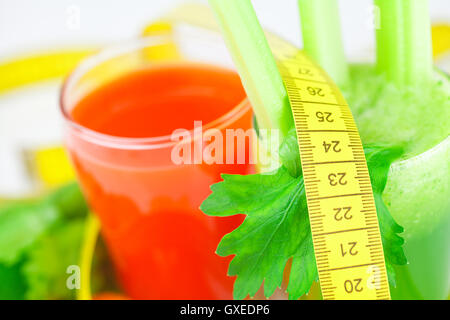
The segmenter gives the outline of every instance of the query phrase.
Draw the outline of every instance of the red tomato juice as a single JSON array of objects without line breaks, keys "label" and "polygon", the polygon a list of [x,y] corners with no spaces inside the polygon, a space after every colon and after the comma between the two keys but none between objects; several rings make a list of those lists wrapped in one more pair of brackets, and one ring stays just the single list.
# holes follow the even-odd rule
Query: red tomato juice
[{"label": "red tomato juice", "polygon": [[[133,71],[98,88],[78,101],[70,113],[71,120],[90,130],[84,137],[83,130],[68,130],[66,141],[83,190],[91,207],[100,218],[102,226],[102,234],[107,244],[121,284],[127,296],[136,299],[231,299],[234,278],[227,276],[227,270],[230,259],[217,256],[215,250],[222,236],[231,231],[242,221],[242,217],[215,218],[204,215],[198,208],[210,192],[209,185],[219,181],[221,173],[251,173],[254,167],[249,164],[174,164],[170,157],[173,145],[167,135],[180,128],[192,130],[196,121],[202,121],[204,127],[209,123],[223,132],[227,129],[250,129],[252,124],[252,114],[238,75],[232,71],[209,65],[179,63]],[[224,143],[224,153],[235,147]],[[166,136],[167,137],[149,141],[145,138]],[[95,136],[92,131],[105,135]],[[248,143],[246,153],[250,152]]]}]

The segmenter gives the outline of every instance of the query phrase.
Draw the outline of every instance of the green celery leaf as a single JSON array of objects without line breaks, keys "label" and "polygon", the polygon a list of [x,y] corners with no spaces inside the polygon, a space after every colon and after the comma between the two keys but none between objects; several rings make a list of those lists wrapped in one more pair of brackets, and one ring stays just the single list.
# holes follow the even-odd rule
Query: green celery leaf
[{"label": "green celery leaf", "polygon": [[[309,292],[313,281],[318,281],[318,274],[312,240],[311,232],[308,229],[309,235],[301,244],[294,255],[291,270],[295,270],[295,272],[291,272],[287,289],[289,295],[289,299],[296,299]],[[308,228],[309,226],[309,219],[308,221]]]},{"label": "green celery leaf", "polygon": [[[367,145],[363,147],[368,165],[377,211],[384,250],[389,281],[392,286],[396,287],[395,274],[393,264],[400,265],[405,265],[407,260],[402,248],[404,241],[398,234],[404,232],[403,228],[394,221],[382,199],[382,194],[386,185],[389,170],[393,161],[401,157],[404,152],[403,148],[395,146],[385,146]],[[291,175],[295,177],[301,175],[301,166],[296,132],[295,128],[291,129],[281,145],[279,151],[281,162],[288,170]]]},{"label": "green celery leaf", "polygon": [[[212,194],[201,204],[201,209],[205,214],[213,216],[228,216],[238,214],[246,214],[244,222],[232,232],[224,236],[217,248],[217,254],[221,256],[235,255],[229,266],[229,275],[237,276],[234,288],[234,298],[243,299],[248,295],[253,296],[264,282],[264,296],[269,297],[281,283],[287,259],[293,258],[292,269],[287,290],[291,299],[296,299],[308,292],[313,281],[317,280],[317,270],[315,261],[303,182],[301,174],[300,163],[288,155],[298,146],[292,139],[284,142],[280,149],[280,157],[284,166],[269,174],[241,175],[222,175],[223,181],[211,186]],[[393,264],[401,265],[407,262],[402,248],[403,239],[397,235],[404,230],[393,219],[382,200],[381,195],[385,185],[391,162],[402,154],[399,148],[367,147],[366,154],[374,192],[389,278],[391,283],[395,286],[395,275],[393,271]]]},{"label": "green celery leaf", "polygon": [[0,208],[0,263],[7,265],[11,265],[17,262],[31,245],[55,223],[60,219],[85,215],[88,209],[85,201],[77,184],[72,183],[57,190],[41,200],[15,202],[5,205]]},{"label": "green celery leaf", "polygon": [[68,267],[72,265],[79,265],[80,251],[84,229],[85,219],[81,218],[66,220],[54,226],[48,231],[37,241],[33,245],[28,252],[22,271],[27,283],[28,287],[26,294],[26,299],[71,299],[75,297],[75,290],[68,289],[66,285],[66,280],[70,275],[66,273]]},{"label": "green celery leaf", "polygon": [[285,138],[282,142],[279,149],[279,155],[281,163],[286,167],[289,172],[293,177],[299,177],[302,173],[299,150],[296,132],[296,128],[292,128],[288,133]]},{"label": "green celery leaf", "polygon": [[88,207],[83,195],[78,184],[76,183],[70,183],[58,189],[45,198],[44,198],[43,202],[58,208],[59,213],[62,218],[74,218],[87,216],[86,215],[88,211]]},{"label": "green celery leaf", "polygon": [[248,215],[241,226],[231,233],[224,236],[217,249],[217,254],[221,256],[236,255],[229,265],[229,275],[237,277],[234,287],[234,299],[244,299],[249,293],[252,297],[264,282],[264,294],[269,297],[281,284],[286,263],[288,259],[293,258],[293,267],[300,266],[300,272],[295,274],[299,281],[290,281],[289,286],[290,298],[296,299],[308,291],[313,281],[317,279],[317,273],[314,256],[311,252],[312,241],[306,204],[305,192],[302,178],[293,178],[284,167],[280,167],[277,171],[270,174],[240,175],[222,175],[224,181],[211,186],[213,194],[202,203],[201,208],[206,214],[216,216],[226,216],[242,213]]},{"label": "green celery leaf", "polygon": [[24,280],[23,276],[21,272],[22,261],[19,261],[16,265],[7,266],[0,264],[0,300],[19,300],[24,299],[25,294],[26,290],[26,284]]},{"label": "green celery leaf", "polygon": [[58,212],[56,208],[50,205],[42,203],[31,203],[19,203],[6,206],[0,210],[0,263],[7,265],[11,265],[17,262],[22,256],[25,250],[51,225],[58,219]]},{"label": "green celery leaf", "polygon": [[404,239],[397,234],[404,232],[402,227],[396,223],[382,199],[382,194],[386,184],[389,170],[392,162],[403,154],[403,149],[398,147],[383,147],[370,145],[365,147],[365,153],[371,179],[382,239],[387,271],[390,284],[395,287],[396,285],[396,279],[393,265],[403,265],[407,264],[407,259],[403,250]]}]

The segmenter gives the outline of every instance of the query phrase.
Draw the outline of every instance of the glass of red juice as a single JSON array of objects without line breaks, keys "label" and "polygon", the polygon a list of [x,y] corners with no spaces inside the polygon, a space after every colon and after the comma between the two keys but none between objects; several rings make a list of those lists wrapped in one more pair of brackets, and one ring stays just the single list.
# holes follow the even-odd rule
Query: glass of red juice
[{"label": "glass of red juice", "polygon": [[[220,173],[248,174],[255,170],[249,161],[227,163],[226,156],[229,152],[237,153],[236,146],[228,140],[223,142],[223,162],[208,163],[194,159],[190,163],[173,161],[173,148],[185,142],[182,153],[192,149],[192,158],[206,147],[194,133],[201,121],[203,132],[212,129],[224,134],[227,129],[242,129],[246,131],[252,127],[252,112],[239,78],[233,70],[226,48],[220,39],[212,34],[201,35],[188,33],[178,37],[157,37],[138,40],[129,44],[105,50],[83,62],[66,80],[61,96],[61,108],[65,121],[65,143],[76,170],[78,179],[89,204],[101,221],[101,232],[112,258],[119,281],[126,295],[134,299],[231,299],[234,279],[226,275],[230,259],[217,256],[215,250],[222,236],[231,231],[242,221],[240,217],[217,218],[204,215],[198,208],[210,192],[209,186],[221,180]],[[175,141],[173,134],[179,128],[192,135],[187,142]],[[250,141],[245,146],[246,159],[250,158]]]}]

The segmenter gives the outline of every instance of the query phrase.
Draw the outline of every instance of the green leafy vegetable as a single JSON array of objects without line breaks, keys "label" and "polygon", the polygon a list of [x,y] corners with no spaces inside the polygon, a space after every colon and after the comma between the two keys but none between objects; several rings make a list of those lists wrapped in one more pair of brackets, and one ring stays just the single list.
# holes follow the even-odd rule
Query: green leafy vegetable
[{"label": "green leafy vegetable", "polygon": [[21,270],[22,263],[20,262],[16,264],[11,266],[0,265],[0,300],[14,300],[23,299],[25,295],[26,289],[26,284],[23,277]]},{"label": "green leafy vegetable", "polygon": [[[293,258],[291,273],[287,290],[290,299],[296,299],[308,292],[312,284],[318,277],[313,248],[303,180],[299,166],[299,161],[288,155],[296,153],[292,149],[298,145],[288,140],[281,146],[280,157],[283,164],[279,169],[268,174],[240,175],[222,175],[223,181],[211,186],[213,192],[203,203],[200,208],[204,213],[213,216],[228,216],[238,214],[246,214],[244,222],[232,232],[224,236],[217,248],[217,254],[221,256],[235,255],[229,266],[229,275],[237,276],[234,288],[234,299],[243,299],[248,295],[253,296],[264,282],[264,296],[269,297],[281,285],[284,269],[288,259]],[[381,198],[386,181],[390,163],[401,154],[401,150],[393,148],[368,147],[366,152],[373,185],[386,258],[391,284],[396,284],[392,264],[406,264],[406,259],[402,248],[403,240],[396,234],[404,231],[391,217]]]},{"label": "green leafy vegetable", "polygon": [[0,208],[0,263],[7,265],[11,265],[19,260],[24,252],[35,241],[59,219],[66,217],[70,217],[80,213],[87,212],[87,206],[79,189],[78,185],[73,183],[66,186],[56,191],[40,201],[27,201],[8,204]]},{"label": "green leafy vegetable", "polygon": [[396,279],[393,265],[405,265],[407,260],[402,248],[404,241],[398,234],[404,232],[403,228],[394,221],[382,199],[382,194],[386,185],[390,164],[402,155],[404,149],[398,148],[386,148],[374,146],[366,146],[365,153],[371,179],[374,196],[382,239],[389,281],[392,286],[396,287]]},{"label": "green leafy vegetable", "polygon": [[299,177],[302,173],[298,144],[297,140],[296,129],[292,128],[288,133],[288,134],[281,144],[279,151],[279,156],[280,160],[283,165],[289,172],[293,177]]},{"label": "green leafy vegetable", "polygon": [[302,294],[305,286],[310,287],[312,283],[317,277],[317,272],[315,266],[314,254],[308,254],[309,249],[307,243],[312,244],[308,215],[301,212],[306,212],[306,200],[303,182],[303,178],[293,178],[283,166],[273,174],[269,175],[258,174],[245,176],[237,175],[223,175],[224,181],[212,186],[213,194],[202,204],[201,209],[209,215],[222,216],[233,215],[237,213],[245,213],[247,217],[241,226],[233,232],[223,237],[216,252],[221,256],[236,255],[229,267],[229,275],[238,275],[235,284],[234,299],[244,299],[249,293],[252,297],[260,287],[264,279],[264,288],[266,296],[270,296],[281,283],[285,266],[288,259],[294,257],[293,266],[313,266],[313,268],[302,268],[303,278],[307,283],[298,282],[294,284],[290,283],[290,290]]},{"label": "green leafy vegetable", "polygon": [[71,299],[75,297],[75,290],[69,289],[66,285],[66,281],[69,275],[66,271],[69,266],[79,264],[79,256],[84,227],[84,219],[77,218],[69,223],[65,222],[61,224],[49,231],[34,244],[30,249],[22,270],[28,285],[28,289],[26,295],[26,299]]},{"label": "green leafy vegetable", "polygon": [[77,183],[72,183],[57,190],[41,199],[22,201],[17,201],[5,204],[0,207],[0,286],[6,290],[0,290],[0,298],[5,299],[18,299],[26,297],[36,299],[61,298],[69,298],[73,296],[73,292],[69,291],[62,280],[67,278],[66,267],[78,263],[79,248],[83,233],[84,219],[88,209]]},{"label": "green leafy vegetable", "polygon": [[22,256],[23,252],[57,219],[58,213],[55,207],[46,204],[24,203],[20,203],[9,206],[0,211],[0,262],[7,265],[11,265],[18,261]]}]

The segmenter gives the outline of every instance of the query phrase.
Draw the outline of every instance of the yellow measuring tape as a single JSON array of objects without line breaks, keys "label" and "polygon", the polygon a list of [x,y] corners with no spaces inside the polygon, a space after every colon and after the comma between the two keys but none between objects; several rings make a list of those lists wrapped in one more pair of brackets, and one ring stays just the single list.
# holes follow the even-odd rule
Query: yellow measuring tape
[{"label": "yellow measuring tape", "polygon": [[[37,54],[33,54],[5,61],[0,61],[0,96],[13,90],[37,83],[50,80],[59,79],[69,74],[77,65],[81,61],[87,57],[98,51],[98,49],[90,48],[84,48],[53,51]],[[57,143],[49,145],[37,146],[23,153],[26,159],[27,167],[31,176],[46,188],[56,187],[74,179],[75,177],[73,169],[66,155],[64,148]],[[145,50],[145,58],[154,61],[159,61],[169,59],[179,59],[179,55],[173,43],[167,42]],[[172,33],[172,25],[162,22],[153,24],[144,30],[143,35],[150,36]]]},{"label": "yellow measuring tape", "polygon": [[440,56],[444,54],[448,54],[450,50],[450,25],[442,24],[437,24],[432,27],[433,54],[435,58],[439,58]]},{"label": "yellow measuring tape", "polygon": [[[315,253],[323,299],[390,299],[390,294],[379,226],[368,169],[360,137],[349,107],[338,88],[325,72],[301,51],[280,38],[266,34],[271,46],[288,93],[296,127]],[[166,19],[178,23],[186,23],[204,28],[218,30],[208,8],[201,6],[187,5],[172,12]]]},{"label": "yellow measuring tape", "polygon": [[339,90],[327,74],[302,52],[285,42],[271,39],[280,72],[287,90],[295,122],[300,153],[314,248],[321,288],[324,299],[390,299],[390,295],[382,244],[369,173],[360,137],[349,107]]},{"label": "yellow measuring tape", "polygon": [[[0,63],[0,95],[22,87],[44,81],[60,78],[67,75],[80,61],[95,52],[97,50],[90,48],[83,48],[79,49],[67,50],[48,52],[34,55],[24,56],[20,58]],[[28,167],[30,174],[46,187],[52,187],[57,186],[74,179],[74,175],[73,170],[67,159],[65,152],[62,147],[55,145],[49,146],[37,146],[23,153],[27,161]]]},{"label": "yellow measuring tape", "polygon": [[[390,299],[389,288],[378,222],[367,165],[358,131],[349,108],[338,88],[322,70],[300,50],[279,38],[268,36],[287,90],[296,125],[316,259],[322,292],[324,299]],[[172,15],[167,16],[166,21],[183,22],[209,28],[215,25],[207,10],[194,6],[190,10],[178,8]],[[17,75],[11,65],[3,65],[4,71],[9,71],[13,80],[13,87],[35,81],[34,77],[28,78]],[[44,61],[49,61],[48,68],[49,76],[59,75],[61,70],[53,72],[51,68],[55,63],[55,57],[43,57]],[[0,83],[0,90],[11,89],[11,81]],[[144,34],[151,34],[154,29],[162,29],[149,27]],[[90,292],[85,292],[80,298],[89,298]],[[170,46],[167,53],[178,55]],[[23,67],[23,75],[27,74],[30,69]],[[91,256],[93,251],[88,249],[87,256]],[[73,60],[79,59],[77,52]],[[99,228],[93,227],[94,233]]]}]

